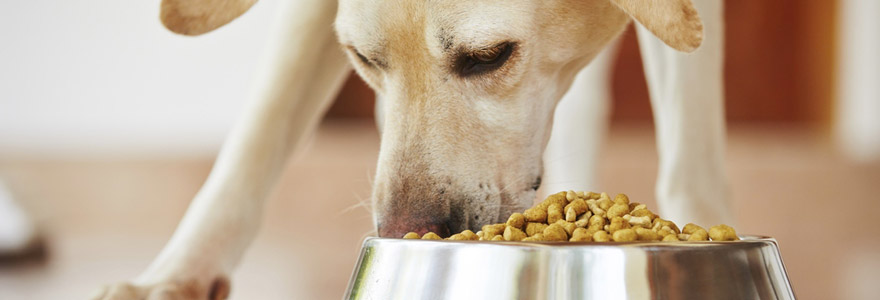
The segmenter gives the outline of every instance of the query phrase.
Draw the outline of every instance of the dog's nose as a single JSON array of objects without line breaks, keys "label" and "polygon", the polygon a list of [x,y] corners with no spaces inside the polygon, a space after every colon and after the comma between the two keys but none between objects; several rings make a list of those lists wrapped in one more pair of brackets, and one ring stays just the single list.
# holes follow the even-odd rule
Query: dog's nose
[{"label": "dog's nose", "polygon": [[395,221],[389,221],[378,224],[378,232],[380,237],[397,238],[403,237],[406,233],[415,232],[421,236],[429,232],[433,232],[442,237],[448,237],[450,233],[449,227],[446,222],[417,222]]}]

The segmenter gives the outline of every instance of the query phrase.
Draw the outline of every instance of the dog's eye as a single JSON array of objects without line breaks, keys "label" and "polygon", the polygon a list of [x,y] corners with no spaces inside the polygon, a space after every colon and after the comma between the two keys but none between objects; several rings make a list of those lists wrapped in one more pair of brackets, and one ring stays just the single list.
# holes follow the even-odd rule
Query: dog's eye
[{"label": "dog's eye", "polygon": [[351,46],[347,47],[362,63],[367,66],[373,66],[372,62],[366,57],[358,51],[358,50]]},{"label": "dog's eye", "polygon": [[464,77],[484,74],[495,70],[501,67],[510,57],[515,45],[509,41],[489,48],[482,49],[461,55],[457,60],[455,69],[460,76]]}]

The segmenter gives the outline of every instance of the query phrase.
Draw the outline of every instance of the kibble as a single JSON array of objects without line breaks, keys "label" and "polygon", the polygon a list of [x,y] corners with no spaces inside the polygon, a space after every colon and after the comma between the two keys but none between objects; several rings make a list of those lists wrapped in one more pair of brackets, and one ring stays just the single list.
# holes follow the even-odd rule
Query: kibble
[{"label": "kibble", "polygon": [[537,234],[542,233],[544,230],[548,225],[547,224],[534,222],[529,222],[531,223],[527,223],[525,233],[529,236],[533,236]]},{"label": "kibble", "polygon": [[547,211],[539,207],[534,207],[524,211],[523,215],[528,222],[536,222],[540,223],[542,222],[546,222],[547,218]]},{"label": "kibble", "polygon": [[495,236],[503,233],[507,225],[503,224],[488,224],[490,225],[485,225],[483,226],[481,231],[483,232],[484,237],[488,237],[490,239]]},{"label": "kibble", "polygon": [[524,232],[518,228],[511,226],[507,226],[503,234],[503,236],[504,240],[509,241],[520,241],[528,236]]},{"label": "kibble", "polygon": [[559,219],[560,220],[564,219],[563,212],[563,206],[557,205],[559,204],[554,203],[549,205],[547,211],[547,223],[550,224],[556,223]]},{"label": "kibble", "polygon": [[627,242],[636,241],[638,238],[638,236],[634,230],[630,229],[620,229],[622,230],[615,231],[612,235],[612,239],[617,242]]},{"label": "kibble", "polygon": [[710,238],[714,241],[727,241],[740,240],[736,234],[735,230],[731,227],[727,225],[722,224],[720,225],[712,226],[708,233]]},{"label": "kibble", "polygon": [[601,230],[602,231],[598,231],[593,234],[593,240],[597,242],[607,242],[611,240],[611,237],[607,231]]},{"label": "kibble", "polygon": [[506,223],[507,226],[516,227],[514,228],[522,229],[525,224],[525,218],[523,214],[519,213],[513,213],[509,218]]},{"label": "kibble", "polygon": [[573,222],[577,221],[578,215],[583,215],[588,211],[588,207],[584,199],[577,199],[570,202],[565,208],[565,217],[567,222]]},{"label": "kibble", "polygon": [[567,233],[561,225],[553,223],[543,230],[543,236],[544,240],[551,241],[568,241],[569,238]]},{"label": "kibble", "polygon": [[[647,208],[645,204],[632,202],[626,194],[617,194],[612,198],[609,194],[583,191],[564,191],[549,196],[544,200],[521,213],[514,213],[503,223],[485,225],[477,233],[467,230],[452,235],[446,240],[459,240],[545,242],[646,242],[719,241],[732,241],[739,240],[735,230],[730,226],[723,224],[712,226],[708,230],[690,222],[680,229],[675,223],[661,218]],[[432,231],[420,236],[417,232],[409,232],[402,238],[406,239],[441,240],[440,236]]]},{"label": "kibble", "polygon": [[576,228],[573,232],[569,241],[574,242],[588,242],[592,241],[592,236],[587,229],[583,228]]},{"label": "kibble", "polygon": [[423,235],[421,239],[426,240],[438,240],[442,239],[440,236],[435,233],[431,232],[429,232],[424,235]]},{"label": "kibble", "polygon": [[627,229],[628,229],[632,226],[626,220],[621,217],[615,217],[611,219],[611,222],[606,230],[607,231],[612,234],[618,230]]}]

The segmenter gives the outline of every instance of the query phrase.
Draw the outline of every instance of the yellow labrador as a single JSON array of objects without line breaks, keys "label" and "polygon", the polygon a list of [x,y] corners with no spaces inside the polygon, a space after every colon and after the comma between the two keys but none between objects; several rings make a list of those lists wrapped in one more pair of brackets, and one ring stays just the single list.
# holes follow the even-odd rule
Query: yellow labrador
[{"label": "yellow labrador", "polygon": [[[373,193],[374,219],[380,236],[398,237],[411,230],[448,233],[503,221],[504,216],[531,205],[543,180],[545,191],[593,188],[593,168],[605,117],[607,92],[599,77],[607,70],[609,54],[602,54],[633,18],[637,21],[656,119],[660,160],[657,194],[663,213],[676,221],[729,222],[722,156],[724,129],[721,102],[721,3],[713,0],[665,0],[548,0],[538,1],[322,0],[304,0],[288,2],[271,46],[274,51],[258,78],[248,111],[222,149],[215,167],[168,244],[146,271],[133,281],[104,287],[93,299],[224,299],[229,293],[228,277],[255,234],[266,197],[278,178],[287,156],[318,123],[352,66],[379,95],[378,118],[382,141]],[[174,32],[190,35],[202,34],[223,25],[246,11],[257,0],[163,0],[161,12],[163,23]],[[710,19],[705,29],[697,10]],[[599,55],[600,59],[587,69],[583,68]]]}]

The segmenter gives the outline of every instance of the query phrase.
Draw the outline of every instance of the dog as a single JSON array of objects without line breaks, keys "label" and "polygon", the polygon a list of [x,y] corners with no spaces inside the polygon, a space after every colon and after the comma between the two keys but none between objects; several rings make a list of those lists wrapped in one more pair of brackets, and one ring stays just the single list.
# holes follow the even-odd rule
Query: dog
[{"label": "dog", "polygon": [[[594,188],[594,167],[607,113],[607,86],[600,80],[610,64],[607,49],[632,21],[636,20],[655,114],[660,163],[656,194],[663,214],[676,222],[684,220],[706,223],[731,222],[723,165],[724,130],[721,88],[721,1],[662,0],[429,1],[425,0],[301,0],[285,4],[270,48],[272,52],[257,78],[250,106],[227,140],[208,179],[191,204],[177,231],[150,267],[133,281],[105,286],[92,299],[225,299],[230,289],[228,277],[256,233],[263,203],[282,171],[286,157],[318,123],[352,67],[378,94],[377,121],[381,134],[381,146],[372,197],[375,223],[380,237],[399,237],[408,231],[450,233],[505,221],[505,216],[530,206],[541,191]],[[162,0],[161,19],[170,30],[185,35],[199,35],[226,24],[249,9],[257,0]],[[566,152],[566,158],[544,165]],[[703,23],[698,10],[712,22]]]}]

